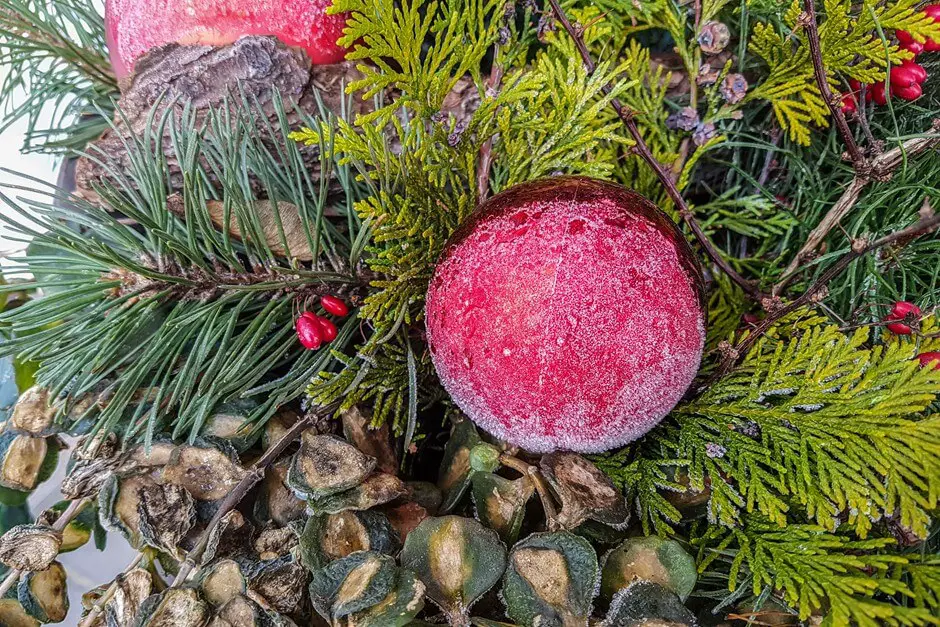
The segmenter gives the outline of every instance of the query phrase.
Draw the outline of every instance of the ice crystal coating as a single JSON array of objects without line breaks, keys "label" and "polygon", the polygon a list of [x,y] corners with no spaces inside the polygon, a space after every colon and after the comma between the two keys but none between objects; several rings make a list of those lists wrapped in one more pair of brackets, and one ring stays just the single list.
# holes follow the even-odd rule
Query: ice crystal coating
[{"label": "ice crystal coating", "polygon": [[560,177],[517,186],[489,200],[450,240],[432,278],[427,300],[427,329],[433,360],[445,388],[474,422],[496,436],[536,453],[560,449],[597,453],[635,440],[655,426],[680,400],[698,371],[704,344],[703,281],[692,252],[678,228],[652,203],[625,188],[581,177]]},{"label": "ice crystal coating", "polygon": [[346,21],[346,15],[326,15],[332,0],[106,0],[106,32],[113,68],[120,79],[132,73],[135,61],[153,48],[172,43],[202,45],[227,45],[246,35],[274,35],[288,45],[303,48],[314,64],[336,63],[344,59],[345,49],[337,45]]}]

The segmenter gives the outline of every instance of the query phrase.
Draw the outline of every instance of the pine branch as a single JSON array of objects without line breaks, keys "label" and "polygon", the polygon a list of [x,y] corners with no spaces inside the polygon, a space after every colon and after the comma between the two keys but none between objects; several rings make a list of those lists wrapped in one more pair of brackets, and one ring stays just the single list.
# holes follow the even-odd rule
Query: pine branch
[{"label": "pine branch", "polygon": [[[682,218],[690,228],[712,262],[716,265],[747,293],[758,302],[763,297],[753,283],[745,279],[730,265],[704,233],[671,176],[653,155],[638,128],[632,112],[625,109],[617,98],[612,98],[610,103],[625,126],[635,143],[634,148],[653,170],[677,208]],[[593,74],[596,66],[586,45],[581,30],[572,24],[557,0],[549,0],[555,16],[575,43],[589,74]],[[609,84],[604,84],[603,89],[605,94],[609,94],[611,89]]]}]

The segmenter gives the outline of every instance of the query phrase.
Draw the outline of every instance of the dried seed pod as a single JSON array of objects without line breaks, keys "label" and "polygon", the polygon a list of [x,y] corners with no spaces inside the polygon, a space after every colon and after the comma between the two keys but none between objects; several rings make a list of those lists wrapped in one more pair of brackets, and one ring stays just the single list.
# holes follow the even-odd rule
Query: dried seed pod
[{"label": "dried seed pod", "polygon": [[297,547],[299,542],[298,532],[292,526],[280,528],[272,528],[263,530],[254,541],[254,549],[260,558],[265,561],[279,558],[290,554],[295,547]]},{"label": "dried seed pod", "polygon": [[433,601],[457,624],[466,624],[469,608],[484,594],[497,583],[506,566],[506,548],[495,531],[485,528],[476,520],[454,516],[447,516],[439,518],[427,518],[408,536],[401,554],[402,566],[414,572],[426,587],[426,595]]},{"label": "dried seed pod", "polygon": [[165,466],[169,463],[171,457],[177,446],[172,440],[158,440],[151,443],[149,447],[142,444],[131,449],[128,453],[121,467],[121,472],[127,472],[142,469],[161,468]]},{"label": "dried seed pod", "polygon": [[20,396],[15,405],[9,419],[9,426],[14,429],[35,436],[41,437],[52,435],[58,431],[55,425],[55,418],[58,410],[50,405],[49,391],[37,385],[30,388]]},{"label": "dried seed pod", "polygon": [[55,438],[40,438],[7,430],[0,434],[0,486],[19,492],[29,492],[50,476],[55,469],[58,459],[59,444]]},{"label": "dried seed pod", "polygon": [[635,583],[618,593],[614,598],[607,616],[602,627],[654,627],[658,626],[679,627],[694,627],[698,625],[694,615],[687,609],[673,592],[654,583],[645,581]]},{"label": "dried seed pod", "polygon": [[383,473],[375,473],[360,484],[347,491],[324,498],[320,500],[310,502],[310,508],[317,513],[333,514],[349,510],[359,511],[366,510],[389,502],[406,494],[407,490],[404,483],[397,477]]},{"label": "dried seed pod", "polygon": [[438,486],[442,492],[444,497],[440,509],[441,513],[447,513],[456,505],[469,487],[472,470],[470,463],[470,452],[481,440],[472,422],[464,419],[454,425],[445,448],[439,474]]},{"label": "dried seed pod", "polygon": [[369,551],[355,553],[329,564],[325,567],[313,572],[310,585],[310,596],[315,609],[328,621],[334,622],[358,612],[362,612],[378,604],[392,592],[397,578],[398,569],[392,557]]},{"label": "dried seed pod", "polygon": [[736,73],[731,73],[725,77],[720,88],[720,92],[726,101],[730,104],[735,104],[743,100],[747,94],[748,87],[748,83],[746,79],[742,74]]},{"label": "dried seed pod", "polygon": [[158,484],[141,489],[138,510],[140,535],[147,544],[157,549],[164,550],[177,559],[182,559],[179,543],[193,527],[196,521],[196,511],[194,501],[189,492],[181,486],[169,484],[162,485]]},{"label": "dried seed pod", "polygon": [[[94,533],[96,536],[96,543],[101,544],[104,540],[103,536],[104,532],[99,523],[96,504],[89,501],[82,505],[79,511],[62,531],[62,543],[58,552],[64,553],[76,550],[87,543]],[[71,502],[66,500],[57,503],[43,513],[38,520],[39,524],[52,526],[59,517],[69,506]]]},{"label": "dried seed pod", "polygon": [[8,595],[7,597],[0,599],[0,625],[7,627],[39,627],[41,623],[26,612],[15,597]]},{"label": "dried seed pod", "polygon": [[109,627],[131,627],[135,620],[144,602],[153,593],[153,577],[150,572],[142,568],[136,568],[128,572],[118,575],[115,581],[117,585],[114,594],[104,607],[105,624]]},{"label": "dried seed pod", "polygon": [[243,574],[240,566],[235,560],[223,559],[212,563],[201,570],[196,579],[206,601],[214,607],[222,606],[235,597],[247,593],[247,579]]},{"label": "dried seed pod", "polygon": [[526,476],[516,480],[510,480],[491,473],[475,472],[472,479],[472,494],[478,517],[483,524],[495,530],[503,541],[510,545],[514,543],[518,537],[526,509],[526,505],[534,492],[534,486]]},{"label": "dried seed pod", "polygon": [[319,435],[309,429],[303,433],[300,449],[294,456],[288,475],[288,484],[301,498],[320,499],[342,492],[356,486],[366,479],[375,467],[376,460],[364,454],[346,441],[331,435]]},{"label": "dried seed pod", "polygon": [[415,502],[407,502],[391,507],[386,507],[384,511],[397,535],[403,540],[426,519],[431,515],[426,508]]},{"label": "dried seed pod", "polygon": [[26,571],[38,571],[49,568],[59,553],[62,541],[62,534],[48,526],[29,524],[15,527],[3,535],[0,539],[0,561],[11,568]]},{"label": "dried seed pod", "polygon": [[343,429],[345,437],[363,453],[377,459],[377,470],[390,474],[396,474],[399,466],[398,456],[393,445],[389,425],[385,423],[376,429],[371,427],[371,418],[365,414],[359,406],[355,406],[342,414]]},{"label": "dried seed pod", "polygon": [[708,54],[717,54],[726,48],[730,40],[730,32],[727,26],[723,23],[714,20],[710,20],[701,25],[700,31],[697,39],[702,51]]},{"label": "dried seed pod", "polygon": [[412,572],[399,568],[396,581],[391,591],[378,603],[367,609],[352,614],[349,618],[349,624],[358,627],[404,627],[412,624],[415,617],[423,608],[424,604],[425,586]]},{"label": "dried seed pod", "polygon": [[249,419],[253,411],[257,409],[260,404],[247,398],[222,404],[216,408],[206,421],[202,431],[202,435],[221,439],[227,441],[240,453],[246,451],[254,445],[262,434]]},{"label": "dried seed pod", "polygon": [[208,627],[269,627],[270,623],[268,613],[256,602],[241,594],[237,594],[230,598],[217,612]]},{"label": "dried seed pod", "polygon": [[435,485],[431,483],[422,481],[407,481],[406,486],[408,493],[408,500],[415,502],[426,510],[432,515],[436,515],[441,508],[443,500],[443,495],[440,489]]},{"label": "dried seed pod", "polygon": [[26,573],[20,580],[17,589],[17,597],[20,604],[27,613],[42,623],[56,623],[64,621],[68,613],[69,607],[69,601],[66,582],[66,572],[63,566],[58,562],[54,562],[46,569]]},{"label": "dried seed pod", "polygon": [[265,476],[261,486],[261,492],[255,503],[254,514],[257,521],[270,521],[280,526],[286,525],[292,522],[301,520],[305,517],[306,507],[306,502],[298,498],[288,486],[286,482],[290,464],[290,459],[284,459],[268,467],[265,471]]},{"label": "dried seed pod", "polygon": [[253,525],[237,510],[232,510],[223,517],[220,522],[210,533],[206,548],[202,557],[202,564],[207,564],[218,558],[234,558],[247,557],[251,555],[252,541],[254,534]]},{"label": "dried seed pod", "polygon": [[215,502],[225,497],[245,476],[247,472],[239,463],[237,453],[228,443],[218,440],[199,439],[196,444],[179,446],[173,452],[162,473],[162,478],[164,482],[181,486],[187,489],[194,498],[201,501]]},{"label": "dried seed pod", "polygon": [[617,528],[625,527],[629,520],[629,511],[623,493],[614,485],[612,481],[593,464],[577,454],[561,452],[543,456],[540,463],[541,469],[561,500],[562,508],[556,521],[565,529],[572,529],[589,519],[608,524]]},{"label": "dried seed pod", "polygon": [[612,599],[616,593],[637,581],[650,581],[670,589],[683,601],[690,595],[697,581],[697,571],[695,561],[678,542],[656,536],[631,538],[626,540],[605,557],[603,568],[601,593],[608,600]]},{"label": "dried seed pod", "polygon": [[98,497],[98,506],[101,523],[107,528],[119,531],[124,535],[132,546],[139,549],[145,544],[141,535],[139,506],[141,498],[141,490],[154,488],[158,484],[149,473],[133,473],[121,475],[115,474],[105,480]]},{"label": "dried seed pod", "polygon": [[553,624],[564,625],[587,624],[599,578],[596,553],[588,541],[569,532],[535,533],[516,544],[511,551],[502,589],[502,593],[508,615],[519,625]]},{"label": "dried seed pod", "polygon": [[250,590],[260,595],[265,599],[280,613],[291,614],[300,610],[303,604],[304,596],[309,578],[309,573],[294,556],[289,555],[278,559],[259,563],[247,569],[246,573]]},{"label": "dried seed pod", "polygon": [[347,511],[336,514],[313,516],[308,519],[300,539],[300,558],[305,567],[312,571],[324,567],[330,562],[360,551],[370,551],[390,555],[396,554],[400,548],[401,543],[388,518],[382,513],[375,511]]},{"label": "dried seed pod", "polygon": [[135,622],[135,627],[203,627],[208,621],[210,617],[210,609],[197,590],[190,588],[169,588],[160,594],[148,598],[143,604]]},{"label": "dried seed pod", "polygon": [[267,450],[274,444],[278,442],[301,417],[297,412],[290,408],[286,408],[276,414],[269,419],[266,424],[261,439],[261,446],[263,450]]}]

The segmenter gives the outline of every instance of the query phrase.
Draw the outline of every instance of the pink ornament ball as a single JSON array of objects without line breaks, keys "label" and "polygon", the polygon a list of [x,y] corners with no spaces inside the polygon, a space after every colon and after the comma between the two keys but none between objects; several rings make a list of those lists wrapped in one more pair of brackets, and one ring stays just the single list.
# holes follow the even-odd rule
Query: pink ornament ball
[{"label": "pink ornament ball", "polygon": [[583,177],[557,177],[516,186],[488,200],[448,242],[433,276],[427,296],[426,323],[432,358],[443,384],[459,407],[479,426],[499,438],[532,452],[562,451],[601,452],[632,442],[649,431],[677,404],[692,383],[701,363],[705,333],[704,288],[695,256],[677,226],[652,203],[627,188]]},{"label": "pink ornament ball", "polygon": [[343,14],[328,15],[326,11],[332,4],[331,0],[106,0],[106,34],[113,67],[119,79],[131,75],[135,61],[154,48],[171,43],[195,45],[228,45],[247,35],[275,36],[288,45],[303,48],[314,64],[338,63],[344,59],[346,50],[336,43],[342,37],[347,17]]}]

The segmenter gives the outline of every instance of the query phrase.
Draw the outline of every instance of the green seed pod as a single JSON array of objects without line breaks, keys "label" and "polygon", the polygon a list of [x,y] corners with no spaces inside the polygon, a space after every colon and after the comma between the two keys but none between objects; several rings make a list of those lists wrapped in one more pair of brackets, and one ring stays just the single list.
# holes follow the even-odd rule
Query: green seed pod
[{"label": "green seed pod", "polygon": [[655,583],[647,581],[640,581],[617,593],[614,598],[607,616],[602,627],[696,627],[698,623],[692,613],[683,605],[678,596],[671,591]]},{"label": "green seed pod", "polygon": [[401,543],[385,514],[375,511],[346,511],[336,514],[313,516],[308,519],[300,539],[300,558],[305,567],[312,571],[324,567],[330,562],[360,551],[371,551],[393,556],[400,549]]},{"label": "green seed pod", "polygon": [[472,422],[464,418],[454,426],[445,447],[444,454],[439,473],[438,485],[444,496],[440,511],[446,513],[453,509],[460,500],[470,485],[470,479],[472,472],[470,461],[470,454],[472,450],[481,440]]},{"label": "green seed pod", "polygon": [[303,433],[299,451],[294,455],[288,475],[288,484],[300,498],[318,500],[350,489],[362,483],[372,472],[376,463],[375,459],[365,455],[346,441],[331,435],[319,435],[309,430]]},{"label": "green seed pod", "polygon": [[64,621],[68,613],[69,603],[66,581],[66,572],[63,566],[58,562],[54,562],[45,570],[28,572],[20,579],[17,589],[17,596],[20,604],[27,613],[42,623],[56,623]]},{"label": "green seed pod", "polygon": [[486,526],[495,530],[503,541],[510,545],[516,541],[526,512],[526,505],[534,492],[533,484],[526,476],[516,480],[510,480],[488,472],[474,472],[472,479],[472,494],[478,518]]},{"label": "green seed pod", "polygon": [[374,473],[358,485],[344,492],[309,502],[310,509],[319,514],[331,514],[349,510],[358,511],[367,510],[389,502],[406,494],[407,490],[405,484],[397,477],[383,473]]},{"label": "green seed pod", "polygon": [[387,596],[379,602],[368,609],[352,614],[347,621],[350,626],[361,627],[404,627],[411,624],[417,614],[423,609],[425,588],[421,582],[414,574],[407,570],[399,569],[394,586]]},{"label": "green seed pod", "polygon": [[178,485],[184,488],[197,500],[207,502],[215,502],[224,498],[245,476],[247,472],[240,464],[236,451],[225,441],[214,439],[199,438],[195,444],[179,446],[172,453],[162,473],[163,482]]},{"label": "green seed pod", "polygon": [[649,581],[665,587],[679,596],[680,600],[685,601],[694,588],[697,580],[697,571],[694,559],[688,554],[678,542],[656,536],[629,538],[608,554],[604,560],[601,591],[604,598],[610,601],[616,593],[637,581]]},{"label": "green seed pod", "polygon": [[134,627],[203,627],[208,621],[210,617],[210,610],[208,605],[201,597],[198,591],[192,588],[169,588],[160,594],[150,597],[143,603],[134,623]]},{"label": "green seed pod", "polygon": [[235,597],[246,593],[248,584],[247,579],[243,574],[240,565],[232,559],[222,559],[203,568],[196,577],[196,581],[202,592],[204,598],[213,608],[222,606]]},{"label": "green seed pod", "polygon": [[629,509],[623,494],[604,473],[589,461],[577,454],[565,452],[558,452],[543,456],[540,463],[541,469],[561,500],[562,508],[557,518],[558,524],[566,529],[574,529],[586,520],[593,520],[607,524],[617,528],[624,528],[629,521]]},{"label": "green seed pod", "polygon": [[597,588],[599,577],[598,563],[595,551],[586,540],[569,532],[534,533],[515,545],[510,554],[502,591],[507,614],[522,627],[586,625],[592,610],[592,602]]},{"label": "green seed pod", "polygon": [[380,603],[391,593],[394,588],[399,570],[393,558],[372,551],[355,553],[329,564],[325,567],[313,572],[309,590],[314,607],[323,618],[332,622],[336,622],[355,613],[363,612]]},{"label": "green seed pod", "polygon": [[254,410],[258,409],[259,403],[249,399],[242,399],[222,404],[210,415],[202,429],[202,435],[221,439],[227,441],[240,453],[249,449],[257,442],[261,435],[261,431],[249,420]]},{"label": "green seed pod", "polygon": [[55,424],[57,409],[51,406],[48,390],[39,386],[33,386],[21,395],[17,401],[9,418],[8,427],[14,430],[37,437],[43,437],[55,434],[59,430]]},{"label": "green seed pod", "polygon": [[485,528],[476,520],[454,516],[428,518],[407,536],[401,556],[402,566],[414,572],[425,586],[427,596],[447,613],[453,622],[465,625],[469,609],[478,599],[497,583],[506,566],[506,548],[495,531]]},{"label": "green seed pod", "polygon": [[498,449],[492,445],[487,443],[480,443],[472,448],[470,454],[470,466],[474,471],[491,473],[496,471],[500,465],[499,459],[500,453]]},{"label": "green seed pod", "polygon": [[[0,486],[19,492],[30,492],[38,485],[50,477],[57,465],[59,448],[58,440],[54,438],[39,438],[7,430],[0,434]],[[10,495],[14,501],[16,495]],[[20,504],[10,502],[6,504]]]}]

